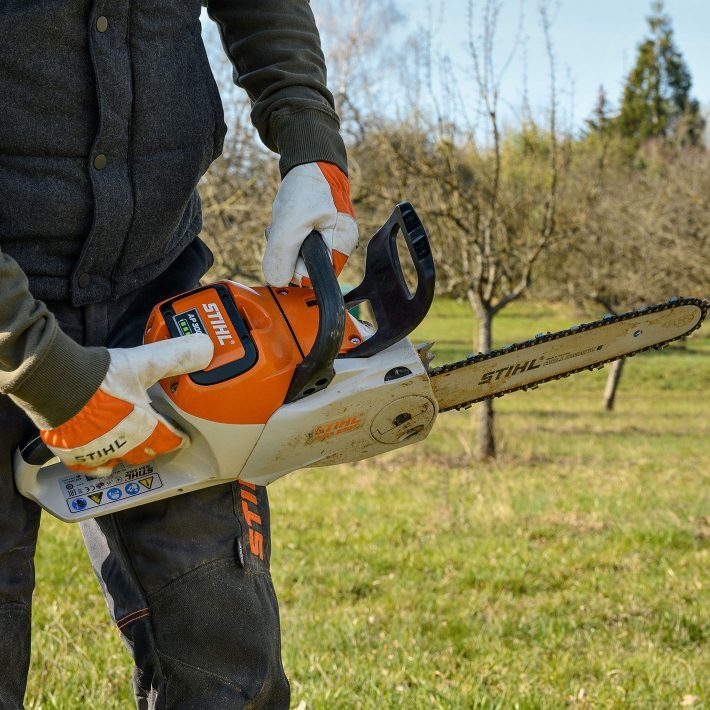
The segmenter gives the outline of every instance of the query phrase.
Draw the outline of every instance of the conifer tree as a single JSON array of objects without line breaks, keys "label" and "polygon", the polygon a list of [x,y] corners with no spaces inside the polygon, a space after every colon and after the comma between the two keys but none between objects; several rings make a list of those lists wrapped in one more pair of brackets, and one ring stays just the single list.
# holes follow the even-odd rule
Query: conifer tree
[{"label": "conifer tree", "polygon": [[688,68],[674,40],[671,19],[665,14],[662,0],[654,0],[651,15],[647,18],[649,34],[639,46],[635,65],[627,78],[622,98],[620,111],[611,124],[622,137],[628,139],[637,147],[653,139],[660,139],[679,147],[702,144],[705,124],[698,101],[691,97],[692,79]]}]

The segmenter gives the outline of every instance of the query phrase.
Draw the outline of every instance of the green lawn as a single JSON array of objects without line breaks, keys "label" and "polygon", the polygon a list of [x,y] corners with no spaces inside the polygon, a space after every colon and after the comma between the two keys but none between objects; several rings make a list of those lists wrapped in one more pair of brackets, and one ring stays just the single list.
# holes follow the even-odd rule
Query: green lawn
[{"label": "green lawn", "polygon": [[[710,706],[710,330],[707,325],[687,346],[641,355],[628,362],[614,414],[600,411],[605,372],[587,373],[497,401],[500,455],[496,464],[480,465],[470,455],[476,427],[471,413],[443,414],[428,442],[356,465],[296,473],[272,486],[274,552],[272,565],[282,610],[284,663],[292,682],[294,707],[321,708],[528,708],[565,706],[657,708]],[[78,530],[45,516],[39,550],[32,668],[27,704],[31,708],[131,708],[128,658],[111,623],[84,554]],[[439,339],[436,364],[467,355],[472,324],[467,307],[439,301],[414,340]],[[500,345],[584,320],[564,308],[523,303],[503,312],[496,322],[495,341]]]}]

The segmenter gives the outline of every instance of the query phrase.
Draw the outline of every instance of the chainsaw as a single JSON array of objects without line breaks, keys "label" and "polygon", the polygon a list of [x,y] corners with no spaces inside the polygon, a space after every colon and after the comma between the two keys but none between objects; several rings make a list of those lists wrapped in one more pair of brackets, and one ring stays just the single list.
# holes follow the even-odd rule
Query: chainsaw
[{"label": "chainsaw", "polygon": [[[343,297],[320,234],[312,231],[301,248],[313,287],[248,287],[229,281],[213,282],[155,305],[145,327],[144,343],[207,332],[214,344],[214,356],[206,370],[164,379],[149,390],[152,405],[190,436],[190,446],[138,465],[118,464],[107,478],[94,477],[67,469],[37,437],[15,451],[14,470],[17,489],[63,521],[79,521],[237,479],[264,486],[297,469],[354,462],[425,440],[440,412],[465,408],[477,402],[532,387],[653,348],[659,348],[698,329],[706,314],[709,302],[686,297],[563,330],[431,369],[430,344],[415,346],[406,338],[424,319],[434,297],[435,268],[427,232],[410,203],[401,203],[368,243],[363,281]],[[401,264],[396,241],[402,237],[416,272],[416,287],[410,289]],[[367,301],[376,325],[354,318],[351,309]]]}]

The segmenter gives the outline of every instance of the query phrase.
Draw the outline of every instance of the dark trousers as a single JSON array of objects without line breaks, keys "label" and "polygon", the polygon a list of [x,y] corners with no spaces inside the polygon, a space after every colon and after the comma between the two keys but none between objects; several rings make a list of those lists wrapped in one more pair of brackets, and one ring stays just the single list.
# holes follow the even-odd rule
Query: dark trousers
[{"label": "dark trousers", "polygon": [[[269,571],[270,544],[269,507],[265,488],[236,481],[84,522],[81,532],[113,618],[135,661],[134,688],[138,708],[288,708],[289,686],[281,663],[278,607]],[[0,396],[0,660],[0,709],[22,708],[30,650],[31,597],[34,584],[33,558],[39,523],[39,507],[16,492],[12,479],[11,454],[32,427],[26,417],[8,398]],[[209,251],[196,239],[164,274],[147,286],[119,300],[77,308],[61,303],[48,303],[66,333],[82,344],[125,348],[139,345],[152,304],[193,287],[209,265]],[[245,514],[264,536],[263,545],[251,546]]]}]

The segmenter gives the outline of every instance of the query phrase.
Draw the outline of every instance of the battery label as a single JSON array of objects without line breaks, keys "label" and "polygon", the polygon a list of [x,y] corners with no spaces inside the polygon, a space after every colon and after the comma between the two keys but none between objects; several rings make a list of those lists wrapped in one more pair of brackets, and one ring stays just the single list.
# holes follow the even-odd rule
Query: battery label
[{"label": "battery label", "polygon": [[173,319],[181,335],[188,335],[198,333],[206,334],[205,328],[199,316],[197,309],[193,308],[180,314],[173,315]]},{"label": "battery label", "polygon": [[64,498],[71,513],[81,513],[96,507],[109,505],[116,502],[150,493],[163,486],[157,467],[152,462],[143,464],[128,466],[124,464],[117,466],[109,477],[100,478],[78,473],[60,479],[59,484]]}]

